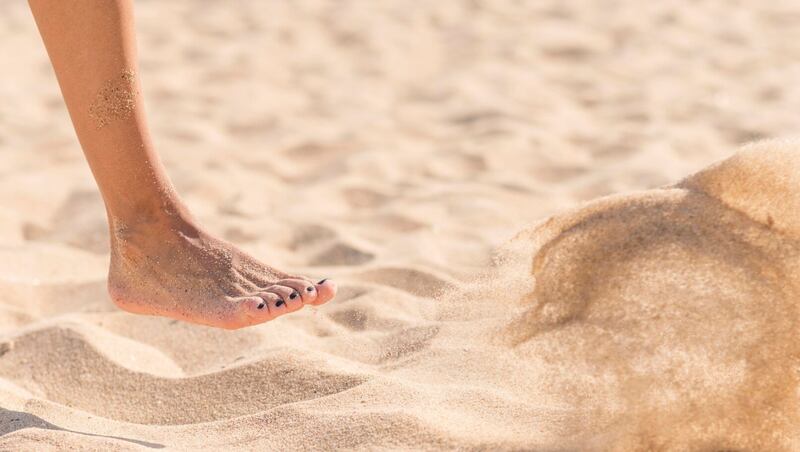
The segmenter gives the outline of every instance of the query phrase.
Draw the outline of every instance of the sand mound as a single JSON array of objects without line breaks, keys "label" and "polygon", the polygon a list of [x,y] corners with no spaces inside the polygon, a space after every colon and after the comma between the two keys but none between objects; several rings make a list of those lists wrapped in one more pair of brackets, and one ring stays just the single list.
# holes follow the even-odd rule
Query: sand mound
[{"label": "sand mound", "polygon": [[755,145],[673,187],[599,200],[571,213],[556,216],[528,234],[539,246],[532,263],[535,288],[524,297],[531,307],[506,329],[507,339],[524,353],[543,359],[558,360],[566,373],[586,372],[612,379],[590,390],[616,394],[607,400],[599,397],[583,402],[584,409],[601,411],[617,405],[622,444],[638,448],[790,449],[797,446],[796,428],[799,424],[797,360],[800,356],[800,330],[797,302],[800,297],[800,250],[793,206],[800,183],[800,148],[797,144],[769,142]]}]

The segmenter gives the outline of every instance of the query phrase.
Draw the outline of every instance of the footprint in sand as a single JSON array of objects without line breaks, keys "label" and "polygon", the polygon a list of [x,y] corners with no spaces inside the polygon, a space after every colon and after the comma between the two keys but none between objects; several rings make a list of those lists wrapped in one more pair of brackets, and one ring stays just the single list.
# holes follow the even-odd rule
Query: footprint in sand
[{"label": "footprint in sand", "polygon": [[736,155],[666,188],[600,199],[574,211],[557,216],[527,233],[536,248],[531,269],[536,284],[524,300],[530,307],[507,327],[506,336],[518,351],[541,357],[550,353],[565,366],[592,365],[594,375],[614,375],[613,392],[620,394],[630,418],[618,421],[627,427],[613,443],[640,447],[681,444],[690,449],[725,438],[727,446],[736,449],[783,450],[799,424],[797,363],[800,356],[800,330],[797,319],[800,296],[800,143],[770,141],[749,146]]}]

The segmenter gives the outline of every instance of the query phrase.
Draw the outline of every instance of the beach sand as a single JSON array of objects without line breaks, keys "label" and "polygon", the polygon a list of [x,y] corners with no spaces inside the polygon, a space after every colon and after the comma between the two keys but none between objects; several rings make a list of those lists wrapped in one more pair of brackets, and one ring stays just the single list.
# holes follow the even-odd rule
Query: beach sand
[{"label": "beach sand", "polygon": [[108,235],[103,205],[84,160],[30,12],[24,2],[0,3],[0,327],[0,450],[202,450],[382,449],[637,450],[800,450],[797,367],[800,342],[795,301],[800,297],[799,145],[774,141],[748,150],[737,159],[684,180],[753,139],[791,136],[800,128],[800,5],[791,2],[453,1],[383,1],[210,2],[137,0],[141,78],[154,137],[178,190],[206,227],[271,265],[315,278],[334,277],[341,290],[335,301],[255,327],[230,332],[122,312],[110,302],[106,290]]}]

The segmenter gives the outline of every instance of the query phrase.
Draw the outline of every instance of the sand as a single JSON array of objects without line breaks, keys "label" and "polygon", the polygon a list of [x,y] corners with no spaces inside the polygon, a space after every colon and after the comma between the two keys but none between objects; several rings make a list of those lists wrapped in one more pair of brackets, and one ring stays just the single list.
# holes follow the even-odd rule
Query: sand
[{"label": "sand", "polygon": [[800,124],[798,5],[789,2],[399,1],[202,2],[141,0],[137,6],[142,82],[155,140],[178,190],[209,229],[275,266],[317,278],[334,277],[341,287],[337,300],[254,328],[226,331],[120,312],[105,292],[109,237],[103,207],[79,148],[32,18],[23,1],[0,3],[0,287],[0,450],[254,450],[329,449],[653,450],[800,450],[797,376],[800,232],[798,144],[771,141],[691,177],[753,139],[792,136]]}]

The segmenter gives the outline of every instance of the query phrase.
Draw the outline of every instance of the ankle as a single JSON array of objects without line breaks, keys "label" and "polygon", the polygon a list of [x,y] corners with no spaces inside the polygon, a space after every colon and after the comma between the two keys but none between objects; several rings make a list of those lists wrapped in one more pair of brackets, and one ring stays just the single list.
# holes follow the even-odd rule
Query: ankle
[{"label": "ankle", "polygon": [[124,214],[120,214],[109,210],[108,216],[112,242],[125,242],[136,236],[162,237],[166,234],[172,235],[179,233],[189,236],[197,236],[199,229],[197,223],[189,211],[181,201],[166,203],[151,203],[139,206]]}]

